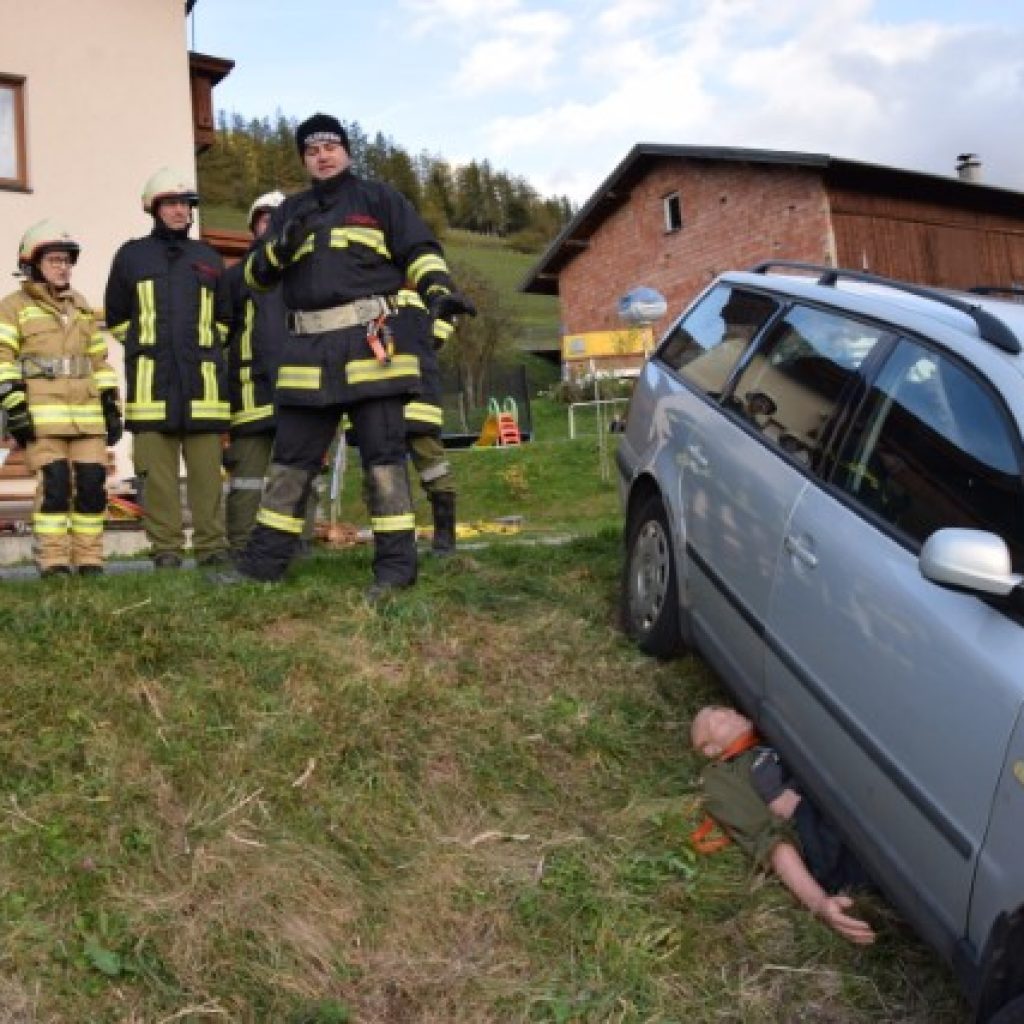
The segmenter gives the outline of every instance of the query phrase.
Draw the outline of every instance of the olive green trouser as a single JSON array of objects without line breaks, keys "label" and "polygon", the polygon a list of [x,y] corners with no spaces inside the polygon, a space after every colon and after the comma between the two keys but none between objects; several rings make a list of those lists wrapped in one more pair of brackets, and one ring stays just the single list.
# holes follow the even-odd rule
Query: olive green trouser
[{"label": "olive green trouser", "polygon": [[455,480],[442,442],[438,436],[431,434],[409,436],[407,442],[409,453],[423,489],[429,495],[441,493],[455,493],[456,489]]},{"label": "olive green trouser", "polygon": [[[233,437],[230,445],[231,475],[226,503],[226,524],[228,544],[233,553],[241,553],[255,524],[255,518],[260,506],[264,482],[271,459],[273,440],[272,432]],[[318,489],[315,482],[311,490],[301,539],[308,541],[313,537],[319,498]]]},{"label": "olive green trouser", "polygon": [[141,432],[134,436],[133,455],[136,473],[141,478],[145,528],[154,556],[166,553],[181,555],[184,545],[179,474],[181,458],[185,462],[187,500],[192,514],[192,544],[197,562],[203,562],[226,550],[223,512],[220,434],[214,432],[170,434],[155,432]]}]

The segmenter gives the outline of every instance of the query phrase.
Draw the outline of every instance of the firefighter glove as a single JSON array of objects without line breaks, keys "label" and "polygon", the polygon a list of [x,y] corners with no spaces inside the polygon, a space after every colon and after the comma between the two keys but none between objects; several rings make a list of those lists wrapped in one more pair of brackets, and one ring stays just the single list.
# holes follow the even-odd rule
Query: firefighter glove
[{"label": "firefighter glove", "polygon": [[467,297],[457,292],[446,292],[433,295],[428,300],[430,315],[436,319],[444,319],[450,322],[456,315],[463,314],[475,317],[478,313],[475,304]]},{"label": "firefighter glove", "polygon": [[106,443],[109,448],[116,445],[123,435],[123,421],[117,398],[117,391],[113,388],[109,388],[102,391],[100,395],[106,430]]},{"label": "firefighter glove", "polygon": [[309,222],[312,215],[318,208],[316,201],[311,199],[304,202],[300,201],[284,221],[273,246],[275,255],[282,266],[290,263],[295,254],[302,244],[309,232]]},{"label": "firefighter glove", "polygon": [[24,448],[30,443],[36,440],[36,433],[23,388],[19,385],[9,385],[5,393],[0,396],[0,406],[7,411],[7,430],[19,445]]}]

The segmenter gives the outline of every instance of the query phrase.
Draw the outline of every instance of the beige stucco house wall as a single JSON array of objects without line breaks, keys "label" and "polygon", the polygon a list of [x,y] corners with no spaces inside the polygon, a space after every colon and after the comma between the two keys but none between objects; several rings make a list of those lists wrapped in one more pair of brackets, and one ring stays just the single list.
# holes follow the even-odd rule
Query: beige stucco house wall
[{"label": "beige stucco house wall", "polygon": [[[184,0],[2,0],[0,15],[0,74],[24,77],[27,191],[0,187],[0,288],[4,294],[15,288],[16,250],[24,228],[48,216],[64,222],[84,248],[72,282],[97,308],[100,304],[113,251],[126,239],[148,233],[152,223],[140,206],[143,184],[158,167],[168,164],[194,176],[194,141]],[[127,440],[118,449],[117,475],[131,475]],[[120,347],[111,340],[111,354],[120,369]]]}]

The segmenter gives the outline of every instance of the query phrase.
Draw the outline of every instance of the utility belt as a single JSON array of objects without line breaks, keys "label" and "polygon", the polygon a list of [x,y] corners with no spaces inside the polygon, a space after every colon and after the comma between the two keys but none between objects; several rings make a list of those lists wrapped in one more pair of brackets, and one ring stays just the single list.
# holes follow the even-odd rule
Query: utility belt
[{"label": "utility belt", "polygon": [[85,356],[50,357],[38,356],[24,356],[18,360],[24,379],[46,379],[50,380],[68,378],[75,379],[90,378],[93,370],[90,358]]},{"label": "utility belt", "polygon": [[318,334],[363,325],[367,325],[393,314],[399,308],[394,297],[371,296],[338,306],[316,311],[289,311],[287,319],[288,328],[291,333],[301,335]]}]

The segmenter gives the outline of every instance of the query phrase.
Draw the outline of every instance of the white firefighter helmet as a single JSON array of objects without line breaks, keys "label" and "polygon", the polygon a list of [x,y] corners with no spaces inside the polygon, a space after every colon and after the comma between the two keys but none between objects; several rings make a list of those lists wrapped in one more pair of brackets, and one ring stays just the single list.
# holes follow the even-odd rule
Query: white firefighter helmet
[{"label": "white firefighter helmet", "polygon": [[77,262],[81,247],[63,225],[52,219],[46,219],[33,225],[24,233],[19,246],[18,261],[19,267],[24,273],[43,255],[49,251],[59,251],[66,252],[73,263]]},{"label": "white firefighter helmet", "polygon": [[148,213],[153,214],[156,206],[160,200],[175,197],[183,199],[193,206],[198,204],[198,195],[194,186],[189,181],[188,177],[175,169],[168,167],[163,167],[153,174],[146,183],[142,196],[143,209]]},{"label": "white firefighter helmet", "polygon": [[255,199],[250,208],[247,222],[250,230],[252,231],[254,219],[259,212],[266,211],[270,211],[280,206],[286,199],[284,193],[279,190],[274,190],[260,196]]}]

